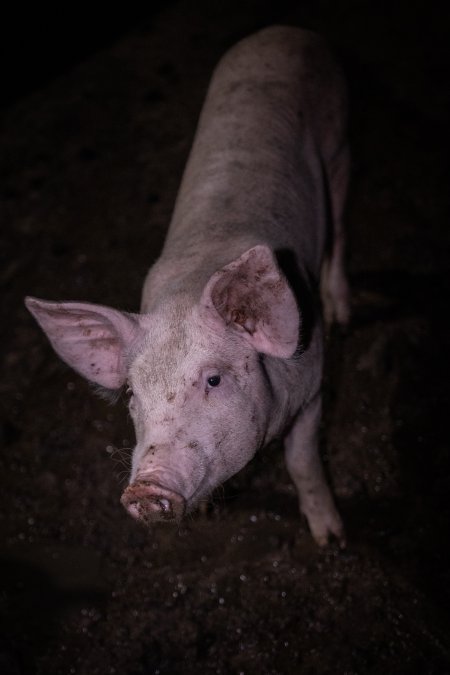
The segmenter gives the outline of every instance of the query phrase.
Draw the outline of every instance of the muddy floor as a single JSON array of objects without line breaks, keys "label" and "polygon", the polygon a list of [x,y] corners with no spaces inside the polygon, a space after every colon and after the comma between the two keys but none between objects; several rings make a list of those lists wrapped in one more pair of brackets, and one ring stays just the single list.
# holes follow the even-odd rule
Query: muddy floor
[{"label": "muddy floor", "polygon": [[[0,184],[2,316],[1,450],[0,671],[1,675],[190,674],[450,674],[450,463],[448,430],[449,335],[448,134],[448,17],[430,3],[315,2],[185,1],[161,5],[135,28],[3,109],[0,136]],[[280,446],[269,447],[218,492],[207,514],[196,514],[179,527],[155,526],[148,532],[131,521],[118,502],[126,482],[133,431],[123,400],[113,407],[96,397],[89,386],[58,360],[23,305],[23,296],[87,300],[137,312],[144,273],[160,251],[212,66],[229,45],[248,33],[275,22],[312,27],[328,37],[343,65],[350,85],[353,180],[348,209],[349,269],[353,292],[353,319],[346,336],[333,329],[327,340],[326,408],[323,429],[323,453],[348,534],[347,550],[317,548],[298,513],[295,491],[287,475]]]}]

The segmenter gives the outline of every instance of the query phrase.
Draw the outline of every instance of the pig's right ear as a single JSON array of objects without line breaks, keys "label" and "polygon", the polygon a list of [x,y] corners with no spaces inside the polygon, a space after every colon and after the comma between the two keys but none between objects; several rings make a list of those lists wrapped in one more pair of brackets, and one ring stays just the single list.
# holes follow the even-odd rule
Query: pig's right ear
[{"label": "pig's right ear", "polygon": [[31,297],[26,297],[25,304],[48,337],[56,353],[77,372],[89,380],[109,389],[117,389],[126,382],[126,366],[125,353],[139,334],[139,324],[137,316],[96,304],[69,302],[49,302]]}]

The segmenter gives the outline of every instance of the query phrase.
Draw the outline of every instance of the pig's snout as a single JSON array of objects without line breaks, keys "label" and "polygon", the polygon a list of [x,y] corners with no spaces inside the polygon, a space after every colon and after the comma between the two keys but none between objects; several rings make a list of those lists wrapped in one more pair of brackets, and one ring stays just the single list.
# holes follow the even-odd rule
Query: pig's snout
[{"label": "pig's snout", "polygon": [[150,523],[158,521],[167,520],[179,521],[184,514],[185,506],[185,501],[183,497],[177,493],[155,483],[143,481],[138,481],[128,486],[125,490],[121,498],[121,502],[132,517],[145,523]]}]

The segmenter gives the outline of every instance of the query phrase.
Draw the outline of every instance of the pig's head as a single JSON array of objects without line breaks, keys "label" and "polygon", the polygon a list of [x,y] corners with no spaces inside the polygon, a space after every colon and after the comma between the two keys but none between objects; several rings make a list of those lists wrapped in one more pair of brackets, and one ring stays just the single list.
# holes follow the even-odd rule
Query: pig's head
[{"label": "pig's head", "polygon": [[292,356],[297,346],[299,327],[299,314],[294,295],[268,247],[260,245],[248,250],[237,259],[212,275],[203,290],[200,300],[194,303],[186,294],[178,294],[148,314],[135,315],[88,303],[56,303],[27,298],[26,303],[61,358],[87,379],[110,390],[126,386],[137,442],[133,453],[130,483],[122,497],[122,502],[132,516],[146,522],[164,519],[178,519],[222,482],[242,468],[266,441],[273,400],[272,385],[262,355],[283,358]]}]

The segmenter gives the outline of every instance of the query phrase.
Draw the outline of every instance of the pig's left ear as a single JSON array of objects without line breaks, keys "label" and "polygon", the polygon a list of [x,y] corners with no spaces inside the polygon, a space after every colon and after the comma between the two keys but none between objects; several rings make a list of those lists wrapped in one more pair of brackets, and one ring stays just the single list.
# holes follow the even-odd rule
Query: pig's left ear
[{"label": "pig's left ear", "polygon": [[88,303],[66,302],[50,302],[27,296],[25,304],[48,337],[56,353],[70,366],[87,379],[109,389],[118,389],[126,382],[126,352],[139,333],[139,317],[107,307]]},{"label": "pig's left ear", "polygon": [[230,325],[244,337],[257,351],[279,357],[291,357],[295,351],[298,343],[300,316],[295,297],[285,277],[280,270],[271,249],[264,245],[258,245],[244,252],[240,257],[212,275],[204,289],[200,305],[208,320],[218,325]]}]

